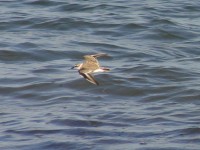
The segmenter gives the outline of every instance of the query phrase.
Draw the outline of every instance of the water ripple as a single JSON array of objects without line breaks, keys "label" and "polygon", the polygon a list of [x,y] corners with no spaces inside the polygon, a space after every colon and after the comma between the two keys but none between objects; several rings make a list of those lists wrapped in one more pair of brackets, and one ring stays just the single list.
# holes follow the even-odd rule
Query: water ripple
[{"label": "water ripple", "polygon": [[[0,30],[1,34],[0,45],[0,126],[0,149],[7,150],[13,149],[20,150],[42,149],[47,150],[56,149],[60,150],[71,149],[81,150],[90,149],[98,150],[107,149],[119,149],[154,150],[158,149],[199,150],[199,125],[200,71],[199,63],[200,59],[199,42],[199,1],[168,1],[164,2],[154,1],[106,1],[96,2],[92,1],[36,0],[9,0],[0,2]],[[109,72],[94,75],[95,79],[99,81],[100,85],[96,86],[87,81],[75,70],[69,69],[76,64],[82,62],[84,54],[107,53],[108,57],[99,58],[100,64],[111,69]]]}]

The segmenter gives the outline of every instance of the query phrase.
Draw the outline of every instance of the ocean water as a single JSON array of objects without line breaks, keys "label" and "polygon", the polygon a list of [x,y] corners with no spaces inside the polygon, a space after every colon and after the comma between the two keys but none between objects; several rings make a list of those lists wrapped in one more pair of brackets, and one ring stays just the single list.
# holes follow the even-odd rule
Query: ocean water
[{"label": "ocean water", "polygon": [[[126,150],[200,150],[200,33],[200,2],[196,0],[191,1],[183,0],[128,1],[114,0],[107,1],[77,0],[0,0],[0,150],[7,150]],[[88,82],[78,74],[77,70],[70,69],[73,65],[82,62],[85,54],[107,53],[108,57],[99,58],[101,65],[110,68],[110,72],[94,74],[100,84],[99,87]]]}]

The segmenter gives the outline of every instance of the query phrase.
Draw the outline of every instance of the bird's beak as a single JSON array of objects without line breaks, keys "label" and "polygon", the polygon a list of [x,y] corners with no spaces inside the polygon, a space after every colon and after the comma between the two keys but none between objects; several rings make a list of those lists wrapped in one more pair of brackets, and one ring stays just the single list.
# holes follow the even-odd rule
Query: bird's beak
[{"label": "bird's beak", "polygon": [[70,68],[73,69],[76,67],[74,66],[72,67]]}]

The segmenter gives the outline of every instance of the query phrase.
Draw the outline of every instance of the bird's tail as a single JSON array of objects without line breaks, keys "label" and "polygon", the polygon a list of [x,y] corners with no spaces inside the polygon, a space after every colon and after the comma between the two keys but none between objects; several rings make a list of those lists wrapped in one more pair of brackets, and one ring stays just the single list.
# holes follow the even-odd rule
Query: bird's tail
[{"label": "bird's tail", "polygon": [[110,69],[108,68],[102,67],[101,69],[105,71],[110,71]]}]

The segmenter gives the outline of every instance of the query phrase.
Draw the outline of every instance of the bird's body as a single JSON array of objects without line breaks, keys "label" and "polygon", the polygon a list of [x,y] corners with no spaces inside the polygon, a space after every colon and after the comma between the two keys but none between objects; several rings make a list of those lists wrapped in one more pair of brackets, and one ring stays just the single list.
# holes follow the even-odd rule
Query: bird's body
[{"label": "bird's body", "polygon": [[78,69],[79,74],[82,75],[85,79],[94,84],[99,85],[99,84],[94,78],[92,75],[92,73],[101,72],[109,71],[110,69],[102,67],[101,68],[97,59],[97,57],[106,56],[107,56],[107,54],[101,53],[100,54],[90,55],[85,55],[84,58],[84,62],[80,64],[74,65],[76,66],[72,67]]}]

